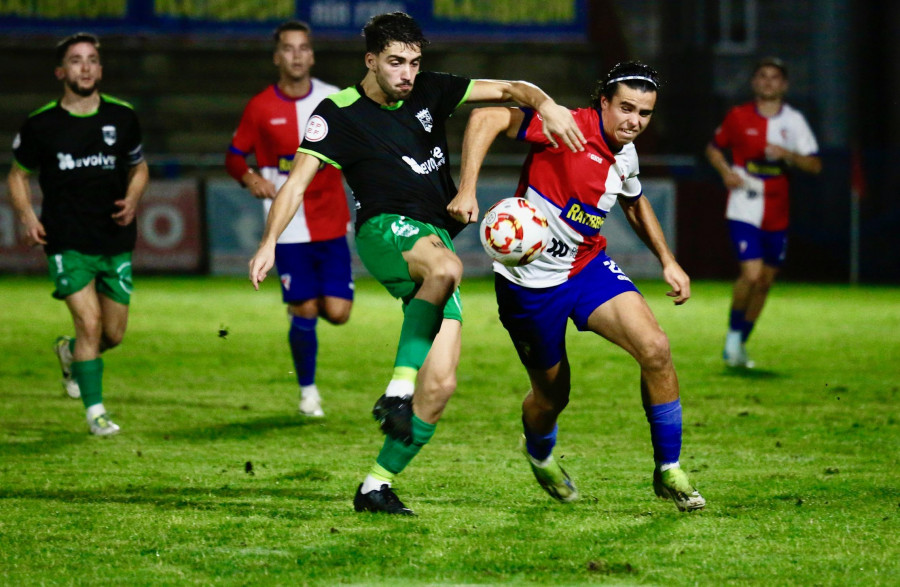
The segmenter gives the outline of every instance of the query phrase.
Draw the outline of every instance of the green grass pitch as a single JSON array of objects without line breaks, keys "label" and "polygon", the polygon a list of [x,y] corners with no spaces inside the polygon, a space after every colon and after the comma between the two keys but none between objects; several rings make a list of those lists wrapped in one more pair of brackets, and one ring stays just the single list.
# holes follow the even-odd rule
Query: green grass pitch
[{"label": "green grass pitch", "polygon": [[401,316],[398,304],[370,280],[360,280],[351,322],[339,328],[320,322],[319,386],[324,395],[325,420],[302,420],[287,345],[287,321],[273,277],[256,293],[245,279],[138,277],[126,340],[105,358],[105,402],[123,433],[107,439],[89,437],[80,402],[64,397],[51,347],[56,335],[72,332],[66,307],[51,299],[45,278],[0,277],[0,436],[0,583],[7,585],[113,583],[117,584],[290,585],[598,584],[697,585],[900,585],[900,392],[900,288],[777,283],[749,348],[759,368],[747,372],[726,370],[720,357],[731,286],[717,282],[694,282],[692,299],[683,307],[671,306],[663,283],[639,283],[669,337],[681,383],[685,430],[682,462],[709,503],[702,513],[684,514],[652,495],[649,432],[639,401],[637,366],[624,352],[596,336],[570,331],[568,343],[573,372],[572,401],[561,419],[557,451],[584,496],[577,504],[557,504],[541,491],[516,448],[526,377],[498,320],[489,280],[464,281],[465,326],[458,388],[431,443],[396,481],[397,492],[420,517],[403,519],[353,512],[351,498],[382,443],[369,411],[389,377]]}]

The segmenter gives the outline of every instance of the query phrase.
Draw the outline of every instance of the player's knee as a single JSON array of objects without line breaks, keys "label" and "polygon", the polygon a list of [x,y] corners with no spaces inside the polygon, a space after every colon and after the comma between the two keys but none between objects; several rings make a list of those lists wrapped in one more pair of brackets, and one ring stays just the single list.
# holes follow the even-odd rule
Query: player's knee
[{"label": "player's knee", "polygon": [[638,359],[643,369],[653,371],[667,369],[671,364],[671,352],[668,338],[664,332],[660,330],[651,336],[646,337],[639,350],[639,354]]},{"label": "player's knee", "polygon": [[440,284],[445,289],[450,292],[456,289],[461,281],[463,272],[463,267],[462,262],[456,255],[448,255],[433,267],[427,278],[437,284]]},{"label": "player's knee", "polygon": [[350,315],[350,308],[349,305],[346,309],[338,310],[327,310],[320,315],[330,323],[336,325],[342,325],[348,322]]},{"label": "player's knee", "polygon": [[116,329],[104,331],[101,340],[101,349],[105,351],[116,347],[120,345],[124,338],[124,329]]}]

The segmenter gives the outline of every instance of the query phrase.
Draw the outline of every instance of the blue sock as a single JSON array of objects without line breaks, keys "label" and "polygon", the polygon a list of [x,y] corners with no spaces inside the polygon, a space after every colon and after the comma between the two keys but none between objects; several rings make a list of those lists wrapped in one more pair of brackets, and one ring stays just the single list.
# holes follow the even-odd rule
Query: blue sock
[{"label": "blue sock", "polygon": [[315,375],[318,343],[316,329],[317,318],[308,319],[297,316],[292,316],[289,332],[289,342],[298,381],[301,386],[312,385],[315,381]]},{"label": "blue sock", "polygon": [[742,331],[745,323],[745,312],[741,310],[731,309],[730,313],[729,326],[730,330]]},{"label": "blue sock", "polygon": [[750,334],[754,328],[755,322],[751,321],[744,320],[742,325],[740,329],[741,333],[741,338],[742,342],[746,342],[749,338]]},{"label": "blue sock", "polygon": [[531,432],[528,428],[523,419],[523,426],[526,443],[527,452],[536,460],[542,461],[548,458],[551,454],[556,442],[558,430],[558,425],[555,425],[552,431],[546,435],[538,435]]},{"label": "blue sock", "polygon": [[645,406],[645,411],[651,430],[651,439],[654,451],[654,459],[657,464],[674,463],[679,460],[682,441],[682,409],[679,398],[674,401],[660,405]]}]

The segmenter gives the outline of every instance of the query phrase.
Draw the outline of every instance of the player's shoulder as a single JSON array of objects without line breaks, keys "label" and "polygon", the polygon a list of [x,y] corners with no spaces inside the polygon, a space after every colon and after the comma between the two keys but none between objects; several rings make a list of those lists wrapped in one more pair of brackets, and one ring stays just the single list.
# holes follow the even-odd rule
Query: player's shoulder
[{"label": "player's shoulder", "polygon": [[782,108],[780,114],[787,119],[797,120],[801,120],[805,121],[805,117],[801,111],[788,103],[783,103]]},{"label": "player's shoulder", "polygon": [[59,102],[58,100],[53,100],[32,111],[28,115],[27,119],[33,119],[41,116],[54,110],[58,106]]},{"label": "player's shoulder", "polygon": [[342,91],[339,87],[316,78],[311,78],[312,89],[313,93],[327,96]]},{"label": "player's shoulder", "polygon": [[599,132],[600,124],[599,126],[600,116],[596,109],[591,107],[580,107],[582,108],[570,109],[576,122],[583,132],[587,131],[587,133],[594,134],[595,131]]},{"label": "player's shoulder", "polygon": [[126,101],[111,95],[102,93],[100,95],[101,102],[106,104],[113,108],[121,108],[127,110],[134,111],[134,108],[132,104]]},{"label": "player's shoulder", "polygon": [[359,101],[362,96],[357,86],[350,86],[329,95],[319,106],[319,108],[325,108],[329,109],[334,108],[339,110],[350,107]]}]

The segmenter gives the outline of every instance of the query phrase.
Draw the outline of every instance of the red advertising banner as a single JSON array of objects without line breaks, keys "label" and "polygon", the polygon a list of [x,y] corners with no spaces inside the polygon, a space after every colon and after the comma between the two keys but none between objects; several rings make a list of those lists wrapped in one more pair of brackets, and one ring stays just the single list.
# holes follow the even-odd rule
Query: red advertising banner
[{"label": "red advertising banner", "polygon": [[[193,273],[205,270],[205,258],[203,246],[200,195],[197,181],[192,179],[182,180],[152,180],[147,192],[142,199],[137,213],[138,239],[133,258],[133,265],[135,272]],[[0,187],[0,272],[29,273],[46,273],[46,258],[41,247],[28,247],[21,243],[21,228],[8,196],[5,182]],[[42,197],[37,182],[32,182],[33,204],[39,214]]]}]

